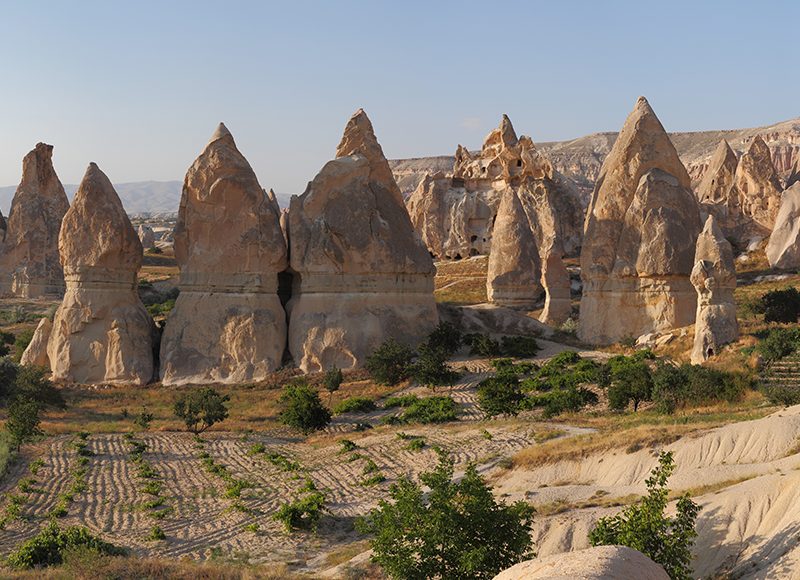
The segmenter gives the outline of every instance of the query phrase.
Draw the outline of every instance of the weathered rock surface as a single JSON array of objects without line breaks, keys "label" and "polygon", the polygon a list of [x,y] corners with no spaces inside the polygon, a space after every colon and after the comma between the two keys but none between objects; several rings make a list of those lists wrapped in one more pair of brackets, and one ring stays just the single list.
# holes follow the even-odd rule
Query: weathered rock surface
[{"label": "weathered rock surface", "polygon": [[516,565],[498,574],[494,580],[599,580],[669,580],[669,577],[661,566],[637,550],[623,546],[600,546],[558,554],[526,561]]},{"label": "weathered rock surface", "polygon": [[697,239],[694,266],[691,275],[691,281],[697,291],[697,311],[695,325],[695,336],[691,359],[692,364],[699,364],[719,353],[723,345],[733,342],[739,337],[734,294],[736,286],[736,275],[732,247],[717,224],[714,216],[710,215],[707,219],[703,230]]},{"label": "weathered rock surface", "polygon": [[153,230],[149,225],[141,224],[138,229],[138,235],[143,247],[145,251],[152,249],[156,246],[155,234]]},{"label": "weathered rock surface", "polygon": [[64,290],[64,274],[59,260],[58,247],[59,233],[63,217],[69,208],[68,198],[52,164],[52,146],[40,142],[23,160],[22,178],[14,196],[8,218],[2,257],[0,257],[0,269],[3,273],[3,287],[19,297],[36,297],[44,295],[61,295]]},{"label": "weathered rock surface", "polygon": [[543,323],[554,326],[559,326],[568,320],[572,314],[571,297],[571,286],[569,274],[558,252],[549,251],[542,262],[542,282],[546,295],[544,307],[539,319]]},{"label": "weathered rock surface", "polygon": [[786,185],[787,189],[796,183],[800,181],[800,154],[794,164],[792,169],[790,173],[787,178]]},{"label": "weathered rock surface", "polygon": [[757,135],[753,140],[739,162],[735,177],[736,186],[739,192],[741,212],[745,216],[751,218],[768,230],[772,229],[779,209],[782,187],[772,161],[770,151],[761,136]]},{"label": "weathered rock surface", "polygon": [[800,268],[800,180],[783,192],[781,205],[771,234],[766,249],[766,255],[771,267],[785,269],[795,269]]},{"label": "weathered rock surface", "polygon": [[66,294],[56,313],[48,345],[48,354],[54,379],[82,383],[124,383],[142,385],[152,380],[154,372],[153,357],[153,321],[140,301],[137,291],[137,274],[142,262],[142,245],[109,179],[93,162],[88,168],[69,210],[64,217],[59,239],[59,250],[66,281]]},{"label": "weathered rock surface", "polygon": [[376,347],[389,337],[415,345],[437,324],[438,316],[433,296],[433,278],[435,271],[430,255],[414,230],[397,186],[366,114],[359,109],[349,121],[334,160],[327,163],[302,194],[291,198],[289,214],[290,267],[295,276],[293,294],[289,305],[289,349],[297,365],[307,373],[336,367],[346,369],[359,366]]},{"label": "weathered rock surface", "polygon": [[723,139],[715,151],[700,183],[697,188],[697,196],[703,210],[709,214],[714,215],[719,225],[727,232],[734,232],[741,224],[741,212],[739,194],[735,181],[735,176],[738,165],[738,158],[731,148],[727,141]]},{"label": "weathered rock surface", "polygon": [[50,369],[50,363],[47,351],[47,346],[52,330],[52,323],[47,317],[43,317],[40,321],[28,346],[23,353],[20,360],[20,365],[31,366],[38,366]]},{"label": "weathered rock surface", "polygon": [[487,283],[487,295],[489,302],[504,306],[522,307],[532,309],[543,291],[540,283],[541,269],[537,244],[533,231],[517,194],[513,189],[508,189],[504,193],[497,212],[488,262]]},{"label": "weathered rock surface", "polygon": [[581,259],[583,287],[579,332],[581,339],[590,343],[610,343],[625,338],[687,325],[694,321],[696,294],[689,280],[697,235],[701,229],[698,203],[690,187],[690,179],[665,131],[646,99],[640,97],[634,109],[627,119],[611,152],[605,160],[588,212]]},{"label": "weathered rock surface", "polygon": [[[581,243],[583,218],[583,209],[578,191],[561,175],[554,171],[551,162],[539,152],[531,139],[525,136],[517,138],[510,120],[504,115],[500,125],[487,136],[480,152],[474,155],[459,144],[455,157],[451,176],[441,171],[424,176],[407,202],[412,222],[433,256],[453,259],[490,253],[492,233],[500,203],[506,190],[515,190],[532,224],[551,222],[553,235],[557,238],[559,247],[568,254],[575,254]],[[550,213],[550,218],[544,219],[541,213]],[[540,236],[537,232],[537,241],[541,244]]]},{"label": "weathered rock surface", "polygon": [[180,268],[180,294],[165,326],[161,344],[161,376],[163,384],[208,383],[214,382],[229,383],[260,380],[280,366],[286,343],[286,316],[277,294],[278,273],[287,267],[287,253],[276,204],[261,187],[250,165],[237,148],[232,135],[221,123],[212,138],[186,173],[178,220],[174,234],[176,259]]}]

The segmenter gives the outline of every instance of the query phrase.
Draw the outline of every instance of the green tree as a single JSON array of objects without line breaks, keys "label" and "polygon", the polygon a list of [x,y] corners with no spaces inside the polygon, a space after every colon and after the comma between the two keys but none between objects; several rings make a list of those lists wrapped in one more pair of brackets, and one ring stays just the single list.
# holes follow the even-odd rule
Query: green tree
[{"label": "green tree", "polygon": [[335,367],[328,370],[325,375],[323,381],[325,388],[329,394],[329,406],[331,406],[333,394],[338,391],[343,381],[343,375],[341,369]]},{"label": "green tree", "polygon": [[684,367],[679,367],[669,364],[662,364],[657,367],[653,373],[653,385],[652,398],[656,405],[657,412],[672,414],[677,408],[685,403],[687,386],[689,382],[689,376]]},{"label": "green tree", "polygon": [[431,348],[441,352],[448,358],[454,355],[460,348],[462,344],[462,335],[459,329],[454,325],[443,320],[431,333],[425,343]]},{"label": "green tree", "polygon": [[501,375],[498,372],[498,376],[490,377],[480,382],[477,389],[478,404],[485,416],[490,418],[499,415],[516,416],[519,412],[525,397],[520,388],[519,379],[511,373]]},{"label": "green tree", "polygon": [[213,425],[228,418],[228,409],[226,404],[230,399],[230,395],[222,395],[210,386],[193,390],[181,396],[175,401],[173,410],[176,417],[182,420],[190,431],[195,434],[202,433]]},{"label": "green tree", "polygon": [[419,346],[419,354],[416,360],[410,367],[410,375],[420,384],[434,389],[438,386],[451,385],[456,381],[459,375],[458,373],[450,369],[446,363],[447,357],[445,351],[430,347],[426,342]]},{"label": "green tree", "polygon": [[305,382],[301,381],[296,383],[287,385],[279,399],[279,404],[282,408],[279,417],[280,422],[290,427],[297,429],[306,434],[323,428],[329,424],[331,419],[331,412],[321,402],[318,392]]},{"label": "green tree", "polygon": [[[491,489],[478,474],[474,465],[469,465],[461,481],[453,482],[453,461],[441,455],[439,465],[432,471],[420,475],[421,484],[403,476],[390,489],[391,502],[384,500],[364,518],[357,522],[358,530],[375,535],[371,540],[372,558],[390,577],[400,579],[452,578],[491,578],[501,571],[532,556],[530,532],[534,510],[522,500],[511,505],[496,502]],[[430,489],[423,493],[422,484]]]},{"label": "green tree", "polygon": [[793,287],[789,287],[781,290],[775,290],[765,293],[761,299],[765,322],[773,322],[796,323],[800,314],[800,291]]},{"label": "green tree", "polygon": [[382,344],[366,359],[365,368],[377,383],[393,386],[410,376],[411,363],[414,357],[414,351],[406,345],[401,344],[392,338]]},{"label": "green tree", "polygon": [[41,433],[39,428],[40,420],[40,404],[31,398],[24,396],[18,396],[13,399],[7,408],[8,415],[5,426],[12,439],[18,451],[22,444],[30,440]]},{"label": "green tree", "polygon": [[640,403],[651,399],[653,386],[651,370],[646,363],[634,356],[630,357],[621,356],[610,359],[607,365],[609,369],[609,383],[608,391],[609,405],[612,409],[624,410],[631,401],[636,412]]},{"label": "green tree", "polygon": [[640,502],[629,507],[616,516],[601,518],[589,535],[589,540],[592,546],[609,545],[624,545],[640,551],[662,566],[672,580],[688,580],[692,577],[691,560],[691,549],[697,534],[695,530],[695,521],[700,508],[686,494],[677,501],[677,512],[675,517],[668,517],[665,512],[669,499],[668,479],[674,470],[675,465],[671,452],[662,452],[659,457],[659,464],[654,468],[646,482],[648,493]]}]

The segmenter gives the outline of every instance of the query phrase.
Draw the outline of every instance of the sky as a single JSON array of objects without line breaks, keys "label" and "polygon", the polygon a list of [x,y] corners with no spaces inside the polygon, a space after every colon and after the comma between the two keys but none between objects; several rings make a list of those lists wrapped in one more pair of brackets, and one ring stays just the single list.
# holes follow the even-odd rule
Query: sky
[{"label": "sky", "polygon": [[792,1],[530,1],[515,2],[338,0],[236,1],[0,0],[0,186],[19,183],[22,157],[40,140],[53,144],[55,166],[63,183],[78,183],[90,160],[98,163],[114,182],[181,179],[220,121],[225,122],[264,186],[282,193],[300,193],[334,152],[348,117],[361,106],[368,112],[387,158],[452,154],[459,143],[475,149],[506,112],[519,132],[539,141],[564,140],[595,132],[618,130],[639,94],[645,95],[669,131],[741,128],[769,124],[800,116],[800,48],[794,29],[800,18],[800,2]]}]

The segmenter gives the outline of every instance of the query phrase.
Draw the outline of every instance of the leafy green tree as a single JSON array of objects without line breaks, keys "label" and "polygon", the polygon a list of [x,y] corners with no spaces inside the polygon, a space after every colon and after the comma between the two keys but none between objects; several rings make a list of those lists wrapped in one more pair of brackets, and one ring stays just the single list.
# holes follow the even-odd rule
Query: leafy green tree
[{"label": "leafy green tree", "polygon": [[660,364],[653,373],[653,385],[652,398],[656,405],[656,409],[658,412],[670,414],[674,413],[677,408],[685,403],[686,393],[689,381],[688,373],[684,367],[679,367],[669,364]]},{"label": "leafy green tree", "polygon": [[391,386],[395,385],[409,377],[411,364],[414,357],[414,351],[406,345],[400,343],[393,339],[389,339],[379,346],[366,360],[365,367],[376,382]]},{"label": "leafy green tree", "polygon": [[768,335],[758,343],[756,350],[767,364],[777,361],[795,352],[800,344],[800,331],[795,328],[777,328],[771,330]]},{"label": "leafy green tree", "polygon": [[299,495],[292,501],[283,504],[273,516],[276,521],[282,522],[288,532],[299,530],[315,530],[319,521],[326,510],[325,505],[325,494],[317,488],[311,479],[307,479],[305,484],[299,491]]},{"label": "leafy green tree", "polygon": [[765,322],[796,323],[800,314],[800,291],[793,287],[789,287],[781,290],[775,290],[765,293],[761,299]]},{"label": "leafy green tree", "polygon": [[458,351],[462,344],[462,332],[454,325],[443,320],[431,333],[426,342],[429,348],[442,352],[447,359],[452,356]]},{"label": "leafy green tree", "polygon": [[516,416],[520,410],[525,397],[521,390],[518,378],[509,374],[499,375],[485,379],[479,383],[477,390],[478,404],[486,417],[494,417],[499,415]]},{"label": "leafy green tree", "polygon": [[7,408],[8,415],[5,426],[12,439],[18,451],[22,444],[32,439],[42,432],[39,428],[40,420],[40,404],[31,398],[23,396],[18,396],[13,399]]},{"label": "leafy green tree", "polygon": [[148,410],[146,406],[143,406],[141,411],[134,419],[134,424],[142,429],[147,430],[154,419],[154,415]]},{"label": "leafy green tree", "polygon": [[196,435],[203,432],[215,424],[228,418],[228,409],[226,404],[230,399],[230,395],[222,395],[210,386],[193,390],[181,396],[175,401],[173,410],[175,415],[184,422],[189,430]]},{"label": "leafy green tree", "polygon": [[501,353],[500,343],[496,341],[486,334],[469,334],[464,337],[464,341],[470,348],[470,355],[486,357],[492,357],[500,355]]},{"label": "leafy green tree", "polygon": [[631,401],[636,412],[640,403],[651,399],[653,384],[651,371],[647,363],[634,357],[619,356],[611,358],[607,364],[609,371],[609,383],[608,391],[609,405],[612,409],[624,410]]},{"label": "leafy green tree", "polygon": [[696,536],[695,521],[700,508],[686,494],[678,500],[676,517],[668,517],[665,512],[669,499],[668,479],[674,470],[675,465],[671,452],[662,452],[659,457],[659,464],[651,473],[646,482],[648,493],[640,502],[625,509],[616,516],[601,518],[589,535],[589,540],[592,546],[609,545],[624,545],[640,551],[662,566],[672,580],[688,580],[692,578],[691,559],[691,550]]},{"label": "leafy green tree", "polygon": [[[400,579],[455,578],[491,578],[501,571],[532,556],[530,532],[534,510],[522,500],[511,505],[496,502],[491,489],[478,474],[474,466],[470,464],[460,482],[453,481],[453,461],[442,456],[438,466],[432,471],[420,475],[421,484],[403,476],[390,489],[391,502],[384,500],[364,518],[357,522],[358,529],[364,533],[374,534],[371,543],[374,561],[380,565],[389,577]],[[430,492],[423,492],[422,485],[427,486]]]},{"label": "leafy green tree", "polygon": [[447,357],[444,351],[430,347],[426,342],[419,346],[419,354],[416,360],[410,367],[410,374],[419,384],[429,387],[434,388],[438,386],[451,385],[457,380],[459,374],[449,368],[446,363]]},{"label": "leafy green tree", "polygon": [[323,428],[329,424],[331,419],[331,411],[323,405],[317,391],[305,382],[301,381],[286,386],[279,399],[279,404],[282,408],[279,417],[281,423],[305,433],[309,433]]},{"label": "leafy green tree", "polygon": [[328,370],[324,376],[323,383],[329,394],[329,406],[331,406],[333,394],[338,391],[343,381],[343,375],[341,369],[335,367]]},{"label": "leafy green tree", "polygon": [[7,563],[11,568],[20,569],[28,569],[62,564],[67,554],[79,550],[89,551],[96,555],[109,555],[113,556],[126,554],[127,550],[106,542],[99,537],[91,534],[87,528],[75,526],[61,529],[55,521],[51,520],[37,535],[29,539],[7,557]]}]

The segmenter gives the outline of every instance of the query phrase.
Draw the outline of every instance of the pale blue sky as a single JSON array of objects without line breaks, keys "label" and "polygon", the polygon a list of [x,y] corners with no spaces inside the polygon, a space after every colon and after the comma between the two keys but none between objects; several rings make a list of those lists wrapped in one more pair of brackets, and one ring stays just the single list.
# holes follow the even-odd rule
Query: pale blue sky
[{"label": "pale blue sky", "polygon": [[298,193],[332,155],[348,116],[360,106],[368,111],[387,157],[451,154],[458,143],[477,148],[503,112],[509,114],[517,130],[541,141],[572,138],[592,132],[618,129],[640,93],[646,95],[669,131],[756,126],[800,116],[800,49],[796,33],[800,2],[568,1],[528,2],[342,1],[100,1],[0,0],[0,186],[18,183],[21,158],[39,140],[55,144],[55,166],[64,182],[78,182],[89,161],[96,161],[115,182],[180,179],[221,119],[227,124],[264,185],[285,193]]}]

